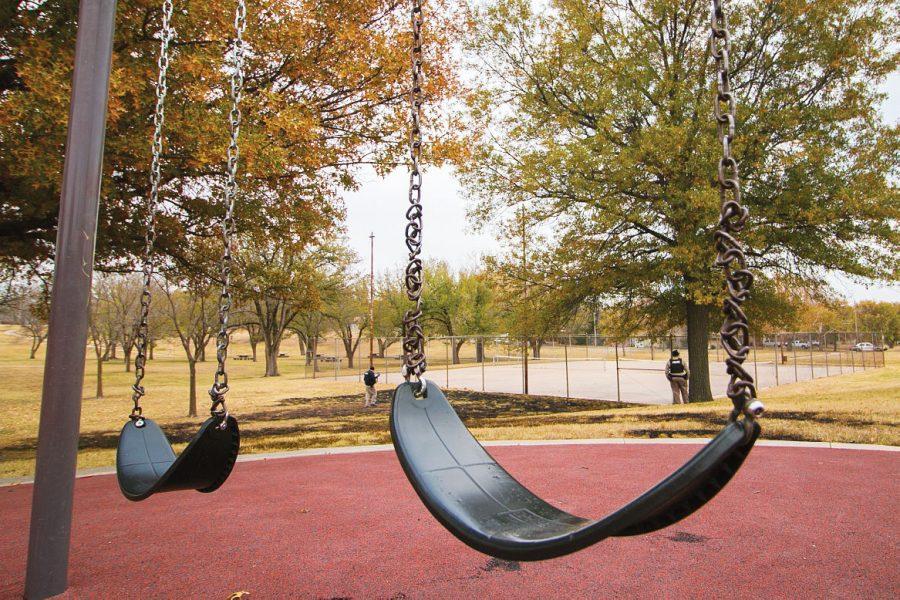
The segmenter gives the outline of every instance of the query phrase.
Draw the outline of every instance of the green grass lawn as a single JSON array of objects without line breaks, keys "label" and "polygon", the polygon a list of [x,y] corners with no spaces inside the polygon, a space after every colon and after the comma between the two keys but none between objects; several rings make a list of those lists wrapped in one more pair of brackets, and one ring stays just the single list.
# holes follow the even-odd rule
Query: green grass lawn
[{"label": "green grass lawn", "polygon": [[[291,356],[280,361],[281,377],[263,378],[263,363],[231,361],[229,405],[239,419],[242,431],[242,453],[389,442],[388,417],[388,387],[382,385],[382,404],[376,409],[363,409],[360,383],[334,382],[329,365],[317,380],[299,357],[296,346],[286,343],[282,350]],[[564,439],[610,437],[709,437],[719,430],[727,415],[730,404],[727,400],[684,406],[623,406],[608,402],[473,392],[451,391],[449,396],[478,439]],[[763,437],[769,439],[848,442],[900,445],[900,352],[887,353],[886,368],[787,385],[761,392],[768,411],[763,421]],[[0,478],[32,474],[38,422],[43,359],[27,360],[27,341],[16,334],[16,328],[0,326]],[[179,346],[163,344],[147,367],[145,413],[162,424],[178,449],[187,442],[204,416],[214,365],[212,361],[198,365],[199,418],[187,418],[187,368]],[[83,398],[79,468],[114,465],[117,434],[130,410],[131,373],[125,373],[122,361],[105,362],[104,399],[94,398],[96,362],[89,349]],[[238,337],[232,347],[232,354],[249,353],[249,347]]]}]

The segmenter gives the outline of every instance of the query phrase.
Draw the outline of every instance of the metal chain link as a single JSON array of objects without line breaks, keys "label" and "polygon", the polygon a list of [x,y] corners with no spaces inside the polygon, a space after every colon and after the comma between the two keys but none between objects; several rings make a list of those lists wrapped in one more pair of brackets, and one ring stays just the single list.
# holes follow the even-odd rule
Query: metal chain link
[{"label": "metal chain link", "polygon": [[412,0],[411,20],[413,37],[411,51],[410,125],[409,148],[411,166],[409,185],[409,206],[406,213],[407,221],[405,233],[409,257],[405,272],[405,283],[408,299],[416,304],[406,312],[403,319],[404,336],[403,341],[404,364],[403,373],[406,380],[415,377],[421,388],[426,365],[424,348],[425,336],[420,320],[422,313],[423,266],[421,257],[422,241],[422,216],[421,193],[422,177],[419,164],[422,147],[421,122],[421,110],[423,102],[423,78],[422,29],[423,19],[422,0]]},{"label": "metal chain link", "polygon": [[223,417],[222,426],[226,425],[227,409],[225,403],[225,396],[229,389],[226,365],[229,340],[228,330],[229,314],[232,302],[231,287],[233,237],[235,230],[234,208],[237,191],[237,178],[239,154],[238,142],[242,117],[240,107],[244,82],[244,54],[245,50],[243,36],[246,25],[246,9],[245,0],[238,0],[234,20],[235,37],[232,49],[232,69],[230,88],[232,104],[230,114],[230,140],[227,152],[227,172],[224,196],[225,204],[225,214],[222,221],[223,252],[220,264],[220,276],[222,283],[219,305],[219,330],[217,336],[217,366],[213,384],[209,391],[211,399],[211,415]]},{"label": "metal chain link", "polygon": [[141,308],[136,334],[137,355],[135,359],[135,381],[132,387],[133,406],[130,417],[134,422],[141,422],[142,409],[140,402],[146,391],[142,384],[145,374],[147,347],[149,339],[149,315],[151,300],[151,288],[153,272],[153,262],[152,258],[156,236],[156,224],[161,176],[161,157],[163,146],[163,133],[165,101],[167,93],[167,73],[169,65],[169,46],[174,33],[171,24],[173,9],[173,0],[164,0],[162,7],[162,19],[160,33],[160,49],[158,59],[158,76],[156,84],[156,102],[154,116],[154,131],[152,143],[152,156],[150,172],[150,192],[147,202],[147,209],[144,252],[143,259],[143,285],[140,304]]},{"label": "metal chain link", "polygon": [[750,351],[750,336],[748,320],[741,306],[748,297],[754,276],[747,268],[747,261],[742,245],[735,237],[745,226],[750,211],[741,204],[741,189],[738,163],[731,153],[735,130],[735,101],[731,88],[729,55],[730,41],[724,5],[727,0],[712,0],[710,51],[716,63],[717,85],[714,107],[719,141],[722,145],[722,157],[719,161],[717,177],[721,204],[720,219],[715,237],[717,255],[716,264],[724,270],[727,296],[723,305],[724,320],[720,332],[721,342],[728,355],[726,361],[727,371],[730,376],[727,393],[734,406],[731,416],[732,421],[742,414],[752,419],[762,413],[762,405],[756,400],[756,390],[753,378],[743,365]]}]

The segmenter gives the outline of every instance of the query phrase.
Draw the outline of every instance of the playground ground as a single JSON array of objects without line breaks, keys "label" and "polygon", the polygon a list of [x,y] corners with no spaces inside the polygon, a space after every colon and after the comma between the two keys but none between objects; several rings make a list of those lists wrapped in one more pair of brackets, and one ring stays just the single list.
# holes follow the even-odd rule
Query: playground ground
[{"label": "playground ground", "polygon": [[[608,540],[574,555],[536,564],[496,560],[469,549],[441,528],[419,502],[391,451],[385,450],[240,462],[228,482],[216,494],[179,493],[156,496],[138,505],[122,499],[112,475],[79,478],[76,486],[69,598],[226,598],[239,591],[248,599],[279,598],[659,598],[896,598],[900,592],[897,546],[900,452],[764,445],[756,448],[731,484],[704,509],[672,527],[646,536]],[[634,497],[698,450],[697,443],[619,443],[509,446],[490,448],[522,482],[558,506],[578,514],[599,516]],[[31,485],[0,487],[0,598],[18,598],[22,594]]]}]

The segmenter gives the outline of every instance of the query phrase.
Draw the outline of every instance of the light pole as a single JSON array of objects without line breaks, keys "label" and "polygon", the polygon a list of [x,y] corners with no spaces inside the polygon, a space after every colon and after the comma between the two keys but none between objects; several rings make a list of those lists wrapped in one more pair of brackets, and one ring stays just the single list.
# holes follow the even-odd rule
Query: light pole
[{"label": "light pole", "polygon": [[369,325],[370,329],[369,342],[369,368],[374,370],[374,293],[374,231],[369,235],[370,241],[370,275],[369,298]]},{"label": "light pole", "polygon": [[[521,213],[522,227],[522,233],[521,237],[522,247],[522,276],[524,292],[525,308],[527,312],[528,306],[528,295],[526,245],[526,224],[525,209],[523,204]],[[522,321],[524,334],[523,339],[523,391],[526,396],[529,392],[528,371],[528,332],[525,328],[528,321],[528,316],[526,313]]]}]

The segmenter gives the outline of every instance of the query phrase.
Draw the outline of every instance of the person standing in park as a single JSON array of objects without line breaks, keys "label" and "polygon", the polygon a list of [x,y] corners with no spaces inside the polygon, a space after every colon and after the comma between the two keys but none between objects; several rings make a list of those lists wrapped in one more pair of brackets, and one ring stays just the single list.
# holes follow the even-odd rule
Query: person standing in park
[{"label": "person standing in park", "polygon": [[370,366],[363,376],[363,381],[365,386],[364,407],[375,406],[377,403],[377,392],[375,386],[381,374],[375,372],[373,366]]},{"label": "person standing in park", "polygon": [[670,359],[667,362],[665,369],[666,376],[670,383],[673,395],[673,404],[688,404],[688,387],[689,371],[686,365],[680,356],[678,350],[672,350]]}]

